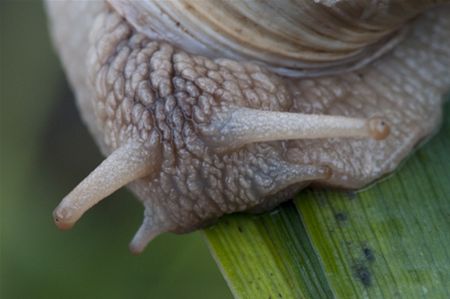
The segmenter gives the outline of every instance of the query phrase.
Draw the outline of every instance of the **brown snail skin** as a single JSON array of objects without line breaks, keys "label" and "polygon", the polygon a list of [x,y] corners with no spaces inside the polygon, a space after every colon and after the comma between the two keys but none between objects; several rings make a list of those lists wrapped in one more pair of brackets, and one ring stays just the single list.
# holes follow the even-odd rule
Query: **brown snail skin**
[{"label": "brown snail skin", "polygon": [[[78,106],[84,120],[106,158],[94,171],[63,199],[54,212],[55,223],[62,229],[70,228],[88,209],[126,184],[145,205],[144,221],[130,244],[131,252],[140,253],[151,239],[163,232],[188,232],[209,224],[224,214],[242,211],[265,211],[274,207],[308,185],[352,189],[358,189],[393,171],[417,144],[437,129],[442,115],[443,96],[450,86],[450,7],[444,4],[434,9],[435,1],[278,1],[280,7],[271,11],[256,5],[273,5],[264,1],[248,1],[246,7],[222,7],[221,11],[234,13],[218,18],[208,7],[220,2],[209,1],[110,1],[47,1],[47,8],[54,42],[76,96]],[[226,23],[241,12],[252,26],[245,27],[261,33],[262,41],[252,39],[252,33]],[[251,15],[255,11],[273,16],[273,33],[261,17]],[[208,28],[221,25],[215,36]],[[224,20],[225,24],[210,24],[211,20]],[[204,20],[205,12],[209,12],[214,17]],[[291,21],[301,23],[293,29]],[[295,15],[302,15],[304,19],[294,19]]]}]

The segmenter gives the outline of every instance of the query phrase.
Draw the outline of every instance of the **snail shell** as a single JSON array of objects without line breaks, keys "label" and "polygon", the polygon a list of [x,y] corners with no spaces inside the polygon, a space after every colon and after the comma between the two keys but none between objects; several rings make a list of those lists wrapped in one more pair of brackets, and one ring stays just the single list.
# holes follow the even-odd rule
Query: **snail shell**
[{"label": "snail shell", "polygon": [[218,0],[202,1],[148,1],[110,0],[111,5],[137,30],[152,39],[166,41],[189,52],[213,58],[225,58],[258,62],[278,73],[293,76],[315,76],[340,72],[361,67],[387,51],[402,39],[398,32],[404,23],[431,5],[425,1],[410,3],[403,1],[368,1],[356,1],[352,4],[338,1],[334,4],[317,5],[314,1],[222,1]]},{"label": "snail shell", "polygon": [[394,170],[415,145],[435,130],[441,117],[443,95],[450,85],[450,23],[448,6],[429,9],[437,1],[276,1],[113,1],[89,1],[47,2],[54,41],[77,99],[83,118],[104,154],[109,156],[59,204],[53,215],[59,228],[69,228],[92,206],[122,186],[128,185],[145,206],[144,221],[130,245],[132,252],[141,252],[150,240],[162,232],[186,232],[205,226],[224,214],[240,211],[263,211],[274,207],[307,185],[358,189]]}]

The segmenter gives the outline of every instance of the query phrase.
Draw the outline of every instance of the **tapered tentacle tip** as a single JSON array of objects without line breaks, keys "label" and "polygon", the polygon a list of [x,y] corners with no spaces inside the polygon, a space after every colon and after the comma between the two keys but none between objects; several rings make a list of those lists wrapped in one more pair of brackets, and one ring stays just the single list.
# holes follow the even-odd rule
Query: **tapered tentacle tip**
[{"label": "tapered tentacle tip", "polygon": [[146,246],[141,246],[138,244],[130,242],[129,246],[129,250],[132,255],[137,256],[141,255],[144,250]]},{"label": "tapered tentacle tip", "polygon": [[53,212],[53,219],[55,224],[59,229],[63,230],[67,230],[72,228],[75,223],[75,219],[74,221],[72,215],[74,214],[71,208],[58,206]]},{"label": "tapered tentacle tip", "polygon": [[129,252],[130,250],[131,254],[136,256],[141,254],[144,251],[148,244],[151,240],[146,240],[133,238],[128,247],[129,247]]},{"label": "tapered tentacle tip", "polygon": [[151,174],[155,169],[160,161],[158,151],[154,148],[143,150],[142,145],[138,142],[130,142],[118,148],[110,155],[67,195],[53,212],[54,221],[58,228],[65,230],[70,229],[87,210],[107,197],[118,189],[135,180]]},{"label": "tapered tentacle tip", "polygon": [[385,139],[389,136],[390,132],[390,127],[386,120],[380,117],[373,117],[368,120],[368,125],[369,133],[372,138],[376,140],[381,140]]},{"label": "tapered tentacle tip", "polygon": [[162,232],[158,230],[153,229],[149,224],[147,224],[145,220],[144,222],[138,230],[129,245],[129,249],[132,254],[135,255],[140,255],[144,250],[149,243],[151,241],[158,235]]}]

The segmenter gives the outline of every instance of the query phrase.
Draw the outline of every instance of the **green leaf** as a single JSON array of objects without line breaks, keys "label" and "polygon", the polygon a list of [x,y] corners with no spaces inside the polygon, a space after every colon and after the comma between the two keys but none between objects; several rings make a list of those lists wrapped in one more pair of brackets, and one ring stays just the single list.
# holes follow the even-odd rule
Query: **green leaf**
[{"label": "green leaf", "polygon": [[439,133],[425,146],[419,150],[393,175],[372,187],[357,193],[307,190],[299,195],[294,202],[286,203],[273,212],[260,215],[237,214],[224,217],[217,225],[205,230],[206,238],[214,257],[236,298],[450,298],[450,104],[444,114],[446,119]]}]

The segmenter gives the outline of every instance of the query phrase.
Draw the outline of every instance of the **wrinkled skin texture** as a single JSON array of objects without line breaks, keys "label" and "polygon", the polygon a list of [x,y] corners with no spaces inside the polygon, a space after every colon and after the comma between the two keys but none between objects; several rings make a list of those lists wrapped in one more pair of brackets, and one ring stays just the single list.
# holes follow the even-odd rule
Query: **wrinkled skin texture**
[{"label": "wrinkled skin texture", "polygon": [[[145,225],[157,233],[165,231],[186,232],[204,226],[224,214],[240,211],[260,211],[272,208],[308,184],[355,189],[360,188],[393,171],[418,142],[430,135],[440,123],[443,95],[450,86],[450,49],[448,7],[426,13],[416,20],[405,40],[393,51],[361,70],[329,77],[305,79],[284,78],[250,62],[239,62],[223,59],[214,60],[189,54],[166,43],[150,40],[134,30],[124,19],[103,3],[76,2],[68,4],[49,3],[48,7],[55,44],[61,57],[84,119],[104,154],[109,155],[112,151],[130,140],[138,140],[145,149],[156,145],[161,154],[159,170],[128,185],[145,206]],[[363,117],[382,114],[391,125],[391,135],[385,140],[335,138],[325,139],[264,142],[218,152],[208,141],[220,131],[214,122],[236,107],[247,107],[265,110]]]}]

